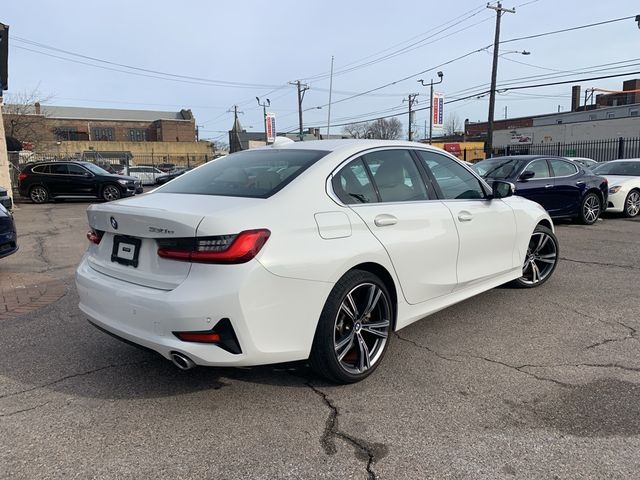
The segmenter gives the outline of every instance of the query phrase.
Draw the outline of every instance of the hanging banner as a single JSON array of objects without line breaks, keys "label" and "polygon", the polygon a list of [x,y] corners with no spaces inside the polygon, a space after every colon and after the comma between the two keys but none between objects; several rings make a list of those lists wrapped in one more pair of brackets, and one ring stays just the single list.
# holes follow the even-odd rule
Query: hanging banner
[{"label": "hanging banner", "polygon": [[266,134],[268,143],[272,143],[276,140],[276,135],[275,114],[273,113],[266,113]]},{"label": "hanging banner", "polygon": [[432,108],[432,121],[433,127],[442,127],[444,123],[443,113],[444,101],[444,93],[436,93],[434,92]]}]

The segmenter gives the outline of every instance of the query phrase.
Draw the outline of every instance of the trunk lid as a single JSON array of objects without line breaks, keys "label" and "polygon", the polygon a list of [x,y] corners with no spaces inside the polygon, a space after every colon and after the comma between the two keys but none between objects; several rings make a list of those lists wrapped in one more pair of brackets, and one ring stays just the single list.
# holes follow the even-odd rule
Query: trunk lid
[{"label": "trunk lid", "polygon": [[[157,255],[158,246],[157,239],[178,238],[193,238],[198,236],[198,228],[206,216],[222,219],[235,216],[237,208],[258,202],[254,199],[201,195],[175,194],[164,194],[159,192],[114,202],[92,205],[87,211],[90,228],[103,233],[99,245],[91,244],[87,252],[87,261],[92,268],[106,275],[135,284],[166,290],[173,290],[187,278],[192,263],[161,258]],[[200,235],[221,235],[239,233],[235,231],[220,231],[212,232],[209,227],[206,233]],[[231,221],[213,222],[232,229],[235,222]]]}]

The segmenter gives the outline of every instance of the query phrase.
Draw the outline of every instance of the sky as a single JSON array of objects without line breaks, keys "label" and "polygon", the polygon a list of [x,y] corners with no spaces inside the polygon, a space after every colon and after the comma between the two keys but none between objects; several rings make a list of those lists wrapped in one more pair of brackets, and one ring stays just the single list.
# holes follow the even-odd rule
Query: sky
[{"label": "sky", "polygon": [[[445,114],[461,120],[486,121],[489,96],[475,97],[489,89],[496,12],[486,8],[486,2],[471,0],[442,2],[402,0],[389,1],[371,0],[304,2],[292,0],[223,2],[187,0],[124,1],[94,2],[67,0],[63,3],[41,0],[3,0],[0,22],[10,25],[9,80],[8,102],[13,94],[36,91],[55,105],[175,111],[185,107],[193,110],[201,137],[224,142],[233,122],[232,105],[239,106],[241,123],[248,131],[263,131],[263,113],[255,98],[270,99],[278,131],[296,131],[298,123],[296,87],[288,83],[298,80],[309,86],[303,101],[304,127],[320,127],[327,133],[331,56],[335,57],[330,132],[339,133],[343,124],[398,113],[398,118],[407,129],[407,95],[418,92],[416,110],[429,105],[429,87],[422,87],[416,80],[437,80],[436,71],[443,71],[443,82],[434,89],[446,96]],[[495,118],[524,116],[570,110],[570,84],[500,92],[500,86],[527,85],[640,71],[640,30],[634,18],[590,28],[504,43],[500,48]],[[502,14],[501,41],[640,14],[640,3],[632,0],[589,1],[579,0],[515,0],[503,2],[503,8],[516,8],[516,14]],[[587,88],[621,89],[623,79],[640,77],[635,75],[575,83]],[[429,112],[423,109],[414,115],[422,137]]]}]

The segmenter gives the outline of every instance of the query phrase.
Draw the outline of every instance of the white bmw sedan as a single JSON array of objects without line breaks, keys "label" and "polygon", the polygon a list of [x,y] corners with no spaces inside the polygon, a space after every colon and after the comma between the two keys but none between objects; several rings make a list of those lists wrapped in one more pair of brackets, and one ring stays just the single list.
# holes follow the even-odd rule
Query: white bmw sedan
[{"label": "white bmw sedan", "polygon": [[608,203],[607,212],[613,212],[622,213],[627,217],[636,217],[640,212],[640,159],[630,159],[628,160],[620,160],[610,161],[599,165],[592,170],[595,174],[607,177],[609,188]]},{"label": "white bmw sedan", "polygon": [[490,186],[456,158],[440,150],[418,143],[386,141],[345,140],[303,142],[236,153],[202,166],[145,195],[89,207],[90,245],[78,268],[76,279],[81,309],[96,327],[127,341],[153,349],[185,370],[194,366],[246,366],[308,359],[316,371],[333,381],[345,384],[363,379],[379,365],[388,347],[391,333],[441,309],[510,281],[521,287],[539,286],[551,277],[558,260],[558,245],[550,218],[541,205],[513,195],[513,184],[499,181]]}]

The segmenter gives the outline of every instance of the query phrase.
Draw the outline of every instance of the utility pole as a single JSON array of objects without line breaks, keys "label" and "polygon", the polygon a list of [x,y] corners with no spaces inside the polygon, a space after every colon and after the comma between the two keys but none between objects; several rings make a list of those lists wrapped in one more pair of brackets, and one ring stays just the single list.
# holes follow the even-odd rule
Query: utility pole
[{"label": "utility pole", "polygon": [[266,102],[261,103],[259,97],[254,97],[256,98],[258,105],[263,107],[263,122],[264,126],[265,144],[268,145],[267,122],[267,115],[266,108],[270,106],[270,101],[267,97]]},{"label": "utility pole", "polygon": [[408,113],[409,117],[408,128],[409,128],[408,133],[408,141],[412,141],[412,120],[413,113],[412,108],[414,103],[417,103],[416,97],[420,94],[415,93],[414,94],[410,94],[408,95],[408,99],[403,99],[403,102],[407,101],[408,103]]},{"label": "utility pole", "polygon": [[495,108],[496,85],[497,79],[497,73],[499,53],[500,33],[501,16],[503,12],[510,13],[515,13],[515,9],[504,9],[499,1],[495,7],[487,3],[487,8],[491,9],[496,11],[496,19],[495,34],[493,52],[493,57],[489,106],[487,133],[487,141],[485,147],[486,157],[488,158],[492,155],[493,127]]},{"label": "utility pole", "polygon": [[[429,124],[429,144],[433,143],[432,142],[433,124],[433,100],[434,94],[433,89],[433,85],[437,84],[442,83],[443,79],[443,72],[438,70],[437,75],[440,81],[434,82],[432,78],[429,84],[430,86],[430,98],[429,115],[430,119]],[[423,86],[428,85],[421,79],[417,81]]]},{"label": "utility pole", "polygon": [[334,63],[334,56],[332,56],[331,59],[331,66],[330,81],[329,96],[328,109],[327,130],[327,139],[329,139],[330,126],[331,114],[332,92],[333,75]]},{"label": "utility pole", "polygon": [[309,86],[300,82],[300,80],[294,82],[290,82],[288,84],[297,86],[298,105],[299,123],[299,136],[301,142],[304,138],[303,129],[302,106],[303,101],[305,92],[309,89]]}]

